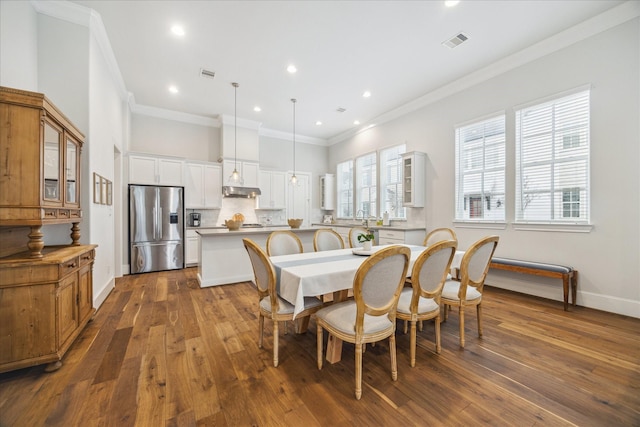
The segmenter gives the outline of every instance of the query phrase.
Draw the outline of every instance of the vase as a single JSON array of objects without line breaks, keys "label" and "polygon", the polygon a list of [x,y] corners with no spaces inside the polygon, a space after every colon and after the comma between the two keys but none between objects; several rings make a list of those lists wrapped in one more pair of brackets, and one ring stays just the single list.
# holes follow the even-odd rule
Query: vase
[{"label": "vase", "polygon": [[371,251],[372,249],[372,242],[370,241],[367,241],[363,242],[363,250],[366,251]]}]

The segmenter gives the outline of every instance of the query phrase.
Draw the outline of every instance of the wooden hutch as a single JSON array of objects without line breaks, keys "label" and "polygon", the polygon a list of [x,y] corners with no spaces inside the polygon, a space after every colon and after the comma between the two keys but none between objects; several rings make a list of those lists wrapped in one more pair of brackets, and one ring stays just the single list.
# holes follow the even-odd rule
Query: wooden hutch
[{"label": "wooden hutch", "polygon": [[[83,219],[80,203],[81,176],[80,172],[81,154],[84,136],[43,94],[8,88],[0,86],[0,238],[2,242],[0,246],[0,372],[48,363],[46,370],[55,370],[61,366],[60,360],[95,312],[93,305],[93,278],[92,273],[96,245],[80,245],[80,223]],[[71,223],[70,245],[45,247],[42,230],[43,225]]]}]

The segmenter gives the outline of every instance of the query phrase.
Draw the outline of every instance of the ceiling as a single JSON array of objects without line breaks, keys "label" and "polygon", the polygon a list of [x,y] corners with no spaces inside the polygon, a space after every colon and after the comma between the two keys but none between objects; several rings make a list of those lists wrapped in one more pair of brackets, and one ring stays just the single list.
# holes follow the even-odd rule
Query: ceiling
[{"label": "ceiling", "polygon": [[[295,135],[329,141],[355,132],[405,104],[531,46],[622,3],[614,0],[594,1],[567,0],[543,1],[461,1],[456,7],[446,8],[443,1],[91,1],[73,2],[93,9],[100,15],[127,90],[133,94],[135,105],[212,118],[222,115],[234,116],[234,89],[230,83],[237,82],[237,118],[262,123],[262,129],[290,135],[294,129],[292,97],[296,99]],[[469,37],[467,41],[452,50],[441,43],[461,32]],[[182,24],[186,35],[177,38],[170,30],[173,24]],[[214,79],[199,76],[202,68],[215,72]],[[294,63],[298,71],[291,75],[285,68]],[[167,90],[173,84],[180,91],[174,95]],[[362,96],[365,91],[371,91],[369,99]],[[260,106],[263,111],[255,112],[254,106]]]}]

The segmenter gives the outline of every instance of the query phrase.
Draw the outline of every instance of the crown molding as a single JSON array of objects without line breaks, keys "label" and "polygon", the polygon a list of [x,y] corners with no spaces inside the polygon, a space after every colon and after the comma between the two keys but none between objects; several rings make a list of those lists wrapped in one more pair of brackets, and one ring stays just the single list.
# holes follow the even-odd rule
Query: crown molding
[{"label": "crown molding", "polygon": [[[265,128],[261,128],[259,134],[259,135],[272,138],[290,141],[293,140],[293,133],[287,132],[271,129]],[[296,134],[296,142],[305,143],[315,145],[324,146],[328,146],[328,140],[320,138]]]},{"label": "crown molding", "polygon": [[520,51],[424,95],[397,108],[378,116],[356,129],[352,129],[329,138],[328,143],[332,145],[341,142],[373,127],[398,118],[495,77],[530,62],[565,48],[600,33],[615,27],[640,16],[640,1],[630,0],[603,13]]},{"label": "crown molding", "polygon": [[[245,119],[238,117],[237,120],[237,125],[240,127],[253,130],[259,130],[263,124],[261,122],[253,121],[254,120]],[[224,125],[235,125],[236,119],[234,116],[222,114],[223,115],[219,115],[221,123]]]},{"label": "crown molding", "polygon": [[129,101],[130,108],[133,114],[146,116],[197,125],[217,128],[221,128],[221,122],[219,118],[202,116],[154,107],[136,104],[132,96]]}]

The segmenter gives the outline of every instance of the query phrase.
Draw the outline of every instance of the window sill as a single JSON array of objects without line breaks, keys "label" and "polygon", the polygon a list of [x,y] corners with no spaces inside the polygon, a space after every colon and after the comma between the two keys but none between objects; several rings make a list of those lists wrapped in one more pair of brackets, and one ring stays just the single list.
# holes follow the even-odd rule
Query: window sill
[{"label": "window sill", "polygon": [[468,221],[454,220],[453,223],[456,228],[465,228],[482,229],[503,230],[507,228],[507,223],[498,221],[482,221],[478,220],[474,221]]},{"label": "window sill", "polygon": [[561,223],[526,222],[515,222],[511,224],[513,229],[519,231],[550,231],[557,232],[580,233],[590,233],[593,228],[592,224]]}]

